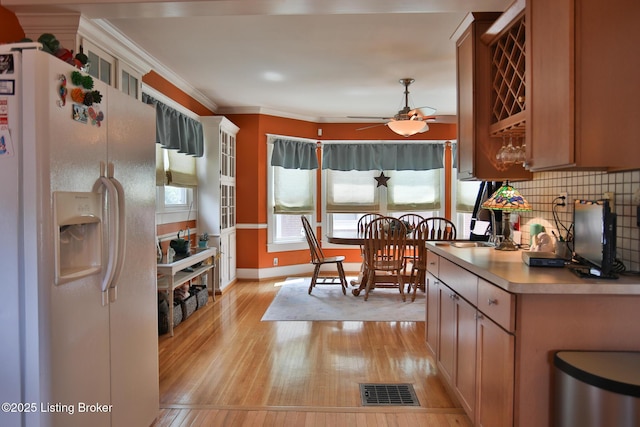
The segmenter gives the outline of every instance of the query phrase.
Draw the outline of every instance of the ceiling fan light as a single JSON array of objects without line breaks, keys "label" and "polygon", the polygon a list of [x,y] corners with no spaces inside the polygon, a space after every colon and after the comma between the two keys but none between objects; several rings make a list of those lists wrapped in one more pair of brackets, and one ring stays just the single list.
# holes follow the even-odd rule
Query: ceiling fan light
[{"label": "ceiling fan light", "polygon": [[429,127],[426,121],[424,122],[424,126],[419,132],[419,133],[423,133],[429,130]]},{"label": "ceiling fan light", "polygon": [[[421,132],[428,130],[428,125],[424,122],[417,120],[392,120],[387,123],[388,127],[394,132],[400,135],[407,137],[415,134]],[[423,130],[426,126],[427,129]]]}]

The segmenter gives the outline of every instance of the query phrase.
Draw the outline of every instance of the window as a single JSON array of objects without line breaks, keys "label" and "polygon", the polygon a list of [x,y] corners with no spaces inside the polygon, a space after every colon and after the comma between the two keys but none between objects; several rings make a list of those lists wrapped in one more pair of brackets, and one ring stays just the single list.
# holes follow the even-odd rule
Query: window
[{"label": "window", "polygon": [[380,171],[340,171],[324,170],[325,212],[326,223],[322,227],[329,232],[336,230],[351,230],[356,229],[358,220],[363,213],[374,212],[397,217],[406,213],[417,213],[425,217],[440,216],[441,197],[444,169],[434,169],[425,171],[384,171],[385,176],[389,177],[386,186],[379,186],[375,178],[380,175]]},{"label": "window", "polygon": [[[83,37],[81,41],[81,48],[88,58],[88,62],[87,73],[96,79],[116,88],[136,99],[140,99],[141,95],[141,85],[143,69],[142,67],[137,68],[133,65],[130,65],[122,60],[123,52],[116,46],[107,46],[104,41],[99,41],[97,45]],[[124,55],[133,64],[138,62],[136,57]],[[94,33],[94,40],[99,38]],[[104,46],[107,51],[98,46]]]},{"label": "window", "polygon": [[270,244],[294,244],[291,249],[300,249],[300,245],[295,245],[297,243],[306,246],[306,242],[300,218],[301,215],[306,215],[311,222],[315,221],[313,213],[315,209],[315,170],[287,169],[275,166],[270,166],[272,179],[269,215],[270,219],[268,226],[270,231]]},{"label": "window", "polygon": [[95,78],[113,86],[113,76],[112,76],[116,61],[115,58],[96,46],[85,40],[83,42],[83,48],[89,59],[89,66],[88,73]]},{"label": "window", "polygon": [[[270,136],[268,148],[268,213],[268,251],[274,251],[299,250],[307,247],[306,241],[300,216],[305,214],[313,225],[315,221],[316,180],[317,169],[303,169],[278,166],[272,166],[272,159],[274,152],[274,138]],[[308,148],[315,153],[315,141],[312,146]],[[299,141],[306,144],[310,141]]]},{"label": "window", "polygon": [[315,170],[287,169],[277,166],[272,166],[273,170],[273,211],[277,214],[304,214],[313,212],[314,208],[314,202]]},{"label": "window", "polygon": [[[196,201],[195,184],[197,184],[197,177],[195,177],[195,160],[192,156],[161,148],[160,144],[156,144],[156,209],[158,216],[158,224],[182,221],[194,214],[197,208]],[[175,169],[182,163],[178,160],[183,160],[190,168],[193,162],[193,171],[194,175],[173,172],[170,176],[174,177],[172,186],[167,177],[167,170],[172,164]],[[181,185],[184,183],[189,183],[195,185]],[[176,181],[175,177],[181,178]],[[191,179],[195,179],[195,183]]]},{"label": "window", "polygon": [[129,95],[134,98],[139,99],[140,91],[140,86],[141,76],[132,69],[119,61],[120,74],[119,89],[123,92]]},{"label": "window", "polygon": [[[444,142],[412,143],[399,143],[391,141],[331,141],[323,143],[323,229],[330,234],[336,228],[355,228],[357,220],[362,213],[375,212],[385,215],[398,216],[404,213],[418,213],[424,216],[440,215],[442,187],[444,183]],[[381,172],[389,179],[383,183],[378,178]]]},{"label": "window", "polygon": [[184,188],[169,186],[164,186],[164,205],[172,207],[181,207],[188,206],[189,202],[189,198],[188,189]]},{"label": "window", "polygon": [[453,169],[453,179],[455,183],[451,191],[452,197],[452,204],[455,208],[455,213],[453,217],[456,224],[458,239],[468,239],[471,232],[471,221],[474,207],[478,192],[480,187],[481,181],[461,181],[457,180],[457,169]]},{"label": "window", "polygon": [[324,180],[326,191],[325,204],[327,212],[332,213],[359,212],[376,212],[381,210],[379,192],[376,183],[375,177],[379,175],[379,171],[343,171],[325,170],[324,175]]},{"label": "window", "polygon": [[173,150],[169,150],[161,147],[160,144],[156,144],[156,185],[172,185],[175,187],[196,187],[198,183],[197,178],[195,157]]},{"label": "window", "polygon": [[166,186],[156,186],[156,207],[157,223],[162,224],[183,221],[188,218],[195,219],[197,209],[196,202],[196,189],[190,188]]}]

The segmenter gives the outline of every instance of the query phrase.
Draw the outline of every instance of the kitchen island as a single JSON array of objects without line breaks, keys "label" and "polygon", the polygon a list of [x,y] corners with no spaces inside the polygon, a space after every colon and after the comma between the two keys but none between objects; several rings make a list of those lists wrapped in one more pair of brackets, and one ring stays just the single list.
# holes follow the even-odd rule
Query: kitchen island
[{"label": "kitchen island", "polygon": [[459,248],[443,242],[429,242],[427,265],[427,344],[436,361],[440,372],[476,426],[553,426],[553,353],[559,350],[625,350],[640,351],[640,278],[622,277],[617,280],[581,279],[567,268],[531,267],[522,262],[522,251],[504,252],[484,247]]}]

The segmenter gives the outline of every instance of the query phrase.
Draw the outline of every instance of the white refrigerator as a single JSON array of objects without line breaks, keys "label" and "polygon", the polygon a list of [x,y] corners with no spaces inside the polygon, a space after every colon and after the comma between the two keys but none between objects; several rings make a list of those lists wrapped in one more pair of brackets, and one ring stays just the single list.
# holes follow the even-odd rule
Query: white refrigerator
[{"label": "white refrigerator", "polygon": [[[72,83],[73,67],[47,53],[31,48],[13,51],[11,44],[0,47],[0,305],[0,402],[4,402],[0,414],[1,426],[149,426],[157,416],[159,403],[155,237],[155,114],[154,109],[94,79],[92,90]],[[103,98],[90,107],[73,101],[72,90],[99,91]]]}]

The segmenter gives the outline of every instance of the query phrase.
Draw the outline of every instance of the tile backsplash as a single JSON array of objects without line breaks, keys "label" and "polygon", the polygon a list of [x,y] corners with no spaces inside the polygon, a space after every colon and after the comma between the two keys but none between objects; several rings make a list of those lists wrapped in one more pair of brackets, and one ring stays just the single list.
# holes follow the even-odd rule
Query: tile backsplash
[{"label": "tile backsplash", "polygon": [[602,199],[605,192],[614,192],[614,210],[617,215],[617,258],[624,263],[627,270],[640,271],[640,229],[637,225],[636,208],[640,203],[640,170],[611,173],[590,171],[568,172],[543,172],[535,173],[533,180],[512,183],[532,205],[533,211],[520,213],[521,217],[522,243],[530,243],[529,224],[534,223],[539,223],[545,226],[546,230],[552,229],[557,233],[552,211],[554,199],[561,193],[568,193],[567,206],[555,209],[561,224],[559,228],[563,230],[562,226],[569,228],[573,219],[573,199],[586,199],[593,200]]}]

